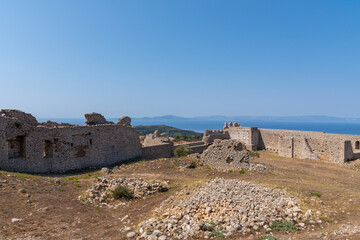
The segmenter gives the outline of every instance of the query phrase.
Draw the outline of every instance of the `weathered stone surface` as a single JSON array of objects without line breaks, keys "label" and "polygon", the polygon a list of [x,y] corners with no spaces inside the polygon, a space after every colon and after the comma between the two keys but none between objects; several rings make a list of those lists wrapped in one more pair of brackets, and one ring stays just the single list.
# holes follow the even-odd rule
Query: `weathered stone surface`
[{"label": "weathered stone surface", "polygon": [[156,131],[152,134],[149,134],[145,136],[144,143],[144,147],[157,145],[162,144],[168,143],[172,143],[168,136],[161,136],[158,130],[154,130]]},{"label": "weathered stone surface", "polygon": [[121,125],[102,124],[98,125],[99,122],[104,123],[103,117],[99,114],[91,115],[92,116],[101,116],[99,121],[89,116],[88,121],[93,126],[60,126],[54,127],[38,126],[36,119],[34,120],[31,115],[26,114],[20,111],[8,110],[2,110],[2,115],[0,115],[0,168],[4,170],[41,173],[52,172],[63,172],[68,170],[79,169],[89,167],[101,167],[137,157],[142,156],[142,149],[138,133],[134,127]]},{"label": "weathered stone surface", "polygon": [[125,116],[123,117],[118,119],[118,122],[115,124],[127,126],[131,126],[131,118],[127,116]]},{"label": "weathered stone surface", "polygon": [[218,139],[202,153],[201,158],[203,163],[207,165],[222,169],[240,169],[244,167],[249,167],[249,155],[243,143],[237,140],[218,140]]},{"label": "weathered stone surface", "polygon": [[21,123],[27,124],[31,126],[37,126],[38,124],[38,123],[35,117],[28,113],[23,112],[18,110],[10,109],[4,109],[0,111],[0,116],[6,117],[9,118],[13,118],[17,120]]},{"label": "weathered stone surface", "polygon": [[91,113],[85,114],[86,122],[84,122],[88,125],[92,125],[109,124],[113,124],[113,122],[109,121],[106,120],[104,116],[98,113],[92,112],[94,113]]},{"label": "weathered stone surface", "polygon": [[47,128],[61,127],[65,127],[74,126],[73,124],[65,123],[59,123],[51,121],[49,121],[45,122],[39,123],[40,126],[49,127]]}]

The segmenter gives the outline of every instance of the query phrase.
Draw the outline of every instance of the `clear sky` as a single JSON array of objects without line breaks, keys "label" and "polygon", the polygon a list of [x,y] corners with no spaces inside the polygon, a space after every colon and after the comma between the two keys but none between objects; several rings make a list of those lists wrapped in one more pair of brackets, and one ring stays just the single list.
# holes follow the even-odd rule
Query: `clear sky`
[{"label": "clear sky", "polygon": [[38,117],[82,117],[85,112],[99,112],[110,118],[128,115],[135,117],[173,114],[181,116],[232,115],[271,115],[275,116],[294,115],[325,115],[349,117],[360,117],[360,1],[338,0],[302,0],[292,1],[262,0],[235,1],[225,0],[162,0],[95,1],[85,0],[38,1],[34,0],[0,0],[0,108],[13,108],[32,113]]}]

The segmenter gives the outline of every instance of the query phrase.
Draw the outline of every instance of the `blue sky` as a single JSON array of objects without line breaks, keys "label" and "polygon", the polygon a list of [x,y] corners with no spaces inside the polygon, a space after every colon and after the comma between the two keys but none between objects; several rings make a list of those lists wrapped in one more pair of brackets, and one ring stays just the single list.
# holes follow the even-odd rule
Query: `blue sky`
[{"label": "blue sky", "polygon": [[14,108],[33,113],[36,117],[82,117],[85,112],[99,112],[108,117],[128,115],[135,117],[173,114],[183,116],[228,115],[270,115],[277,116],[300,115],[326,115],[348,117],[360,117],[359,109],[360,97],[360,1],[337,0],[259,1],[255,0],[243,1],[180,0],[176,1],[161,0],[95,1],[88,0],[36,1],[2,0],[0,6],[0,108]]}]

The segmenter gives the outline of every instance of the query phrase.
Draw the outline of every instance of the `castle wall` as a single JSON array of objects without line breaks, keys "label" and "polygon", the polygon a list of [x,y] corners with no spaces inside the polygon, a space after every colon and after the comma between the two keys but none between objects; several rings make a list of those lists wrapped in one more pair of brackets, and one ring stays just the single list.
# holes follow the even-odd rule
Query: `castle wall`
[{"label": "castle wall", "polygon": [[209,131],[207,137],[213,141],[218,137],[219,133],[221,134],[219,139],[226,139],[223,137],[228,135],[230,139],[240,140],[245,144],[248,150],[260,150],[264,149],[278,153],[280,156],[304,159],[328,159],[335,162],[342,162],[352,160],[360,157],[360,135],[353,135],[331,134],[319,132],[285,130],[267,129],[258,129],[254,127],[242,127],[235,123],[225,123],[224,129],[222,132],[216,131]]},{"label": "castle wall", "polygon": [[352,135],[330,134],[318,132],[297,131],[266,129],[260,129],[260,149],[265,149],[279,153],[279,155],[287,157],[292,155],[293,157],[300,158],[309,158],[313,159],[326,158],[336,162],[342,161],[341,162],[350,160],[354,158],[354,154],[353,152],[357,141],[360,141],[360,136],[356,135]]},{"label": "castle wall", "polygon": [[135,128],[130,126],[110,124],[105,124],[90,126],[57,127],[53,128],[31,126],[26,123],[14,118],[0,117],[0,168],[4,170],[39,173],[64,171],[92,167],[99,167],[109,165],[133,158],[138,157],[142,155],[142,150],[138,134]]}]

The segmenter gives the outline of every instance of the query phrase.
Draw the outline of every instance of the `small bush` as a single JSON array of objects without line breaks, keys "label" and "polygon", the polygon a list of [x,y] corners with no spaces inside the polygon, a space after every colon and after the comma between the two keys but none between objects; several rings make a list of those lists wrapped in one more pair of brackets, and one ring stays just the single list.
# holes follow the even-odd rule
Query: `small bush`
[{"label": "small bush", "polygon": [[283,232],[288,232],[292,233],[297,231],[298,229],[294,222],[282,221],[276,221],[272,222],[271,226],[270,226],[273,230]]},{"label": "small bush", "polygon": [[127,199],[131,199],[132,197],[132,193],[128,188],[127,186],[120,185],[118,186],[112,191],[111,196],[115,199],[120,199],[122,198]]},{"label": "small bush", "polygon": [[255,158],[255,157],[258,158],[260,157],[260,155],[257,151],[253,152],[255,151],[249,151],[249,156]]},{"label": "small bush", "polygon": [[215,229],[216,225],[212,220],[209,224],[209,225],[206,226],[207,230],[208,231],[213,232]]},{"label": "small bush", "polygon": [[182,157],[186,156],[192,153],[191,149],[188,149],[190,148],[186,145],[181,145],[180,147],[176,148],[174,152],[175,156],[179,158]]},{"label": "small bush", "polygon": [[238,172],[241,174],[245,174],[245,170],[243,169],[242,169]]},{"label": "small bush", "polygon": [[315,192],[311,192],[310,195],[313,196],[320,198],[322,195],[321,193]]},{"label": "small bush", "polygon": [[227,173],[232,173],[234,171],[231,169],[227,171],[229,172]]},{"label": "small bush", "polygon": [[209,233],[208,236],[209,237],[211,238],[212,237],[224,238],[225,236],[222,231],[214,231],[216,232]]},{"label": "small bush", "polygon": [[79,184],[75,184],[76,187],[81,187],[81,185]]}]

